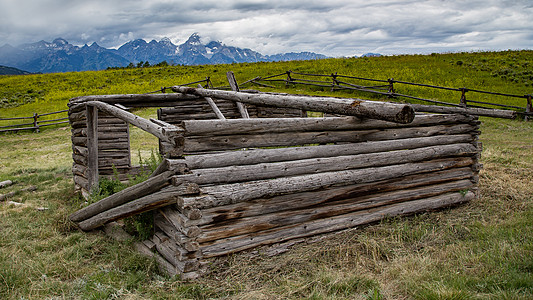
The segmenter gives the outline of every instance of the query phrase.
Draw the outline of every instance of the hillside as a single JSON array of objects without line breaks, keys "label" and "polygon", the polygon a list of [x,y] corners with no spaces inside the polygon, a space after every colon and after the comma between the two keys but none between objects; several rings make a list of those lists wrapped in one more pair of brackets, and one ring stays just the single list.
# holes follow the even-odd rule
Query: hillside
[{"label": "hillside", "polygon": [[[0,181],[11,179],[14,185],[0,189],[0,194],[14,193],[0,204],[0,298],[5,299],[115,299],[469,299],[533,299],[533,187],[533,122],[481,118],[482,162],[484,166],[480,174],[479,198],[467,204],[452,208],[403,218],[392,218],[296,246],[284,254],[270,257],[262,249],[219,259],[211,265],[213,273],[192,283],[167,277],[158,271],[153,260],[142,257],[133,250],[131,243],[116,242],[97,232],[89,234],[80,231],[66,218],[85,202],[73,192],[70,128],[51,128],[38,133],[0,134]],[[94,94],[139,93],[158,90],[162,87],[200,80],[210,75],[214,85],[226,85],[225,71],[234,70],[239,82],[288,70],[324,74],[338,73],[372,78],[401,80],[454,87],[467,87],[521,95],[533,93],[530,63],[533,59],[533,51],[493,52],[334,59],[313,61],[196,66],[155,67],[59,74],[35,74],[24,76],[0,76],[0,117],[22,116],[64,109],[70,97]],[[371,97],[367,95],[301,86],[279,85],[275,90],[295,93]],[[147,158],[158,143],[132,130],[132,150]],[[454,94],[412,90],[427,98],[460,101]],[[512,101],[486,95],[490,101]],[[135,112],[142,115],[154,113],[147,110]],[[33,192],[22,190],[32,186],[37,189]],[[271,88],[250,87],[267,91]]]},{"label": "hillside", "polygon": [[32,73],[25,71],[16,68],[4,66],[0,66],[0,75],[27,75]]}]

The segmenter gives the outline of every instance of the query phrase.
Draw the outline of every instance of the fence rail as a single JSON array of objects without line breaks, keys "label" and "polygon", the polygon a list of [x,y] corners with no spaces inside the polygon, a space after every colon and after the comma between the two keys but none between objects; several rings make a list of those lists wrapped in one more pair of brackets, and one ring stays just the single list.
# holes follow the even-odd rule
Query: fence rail
[{"label": "fence rail", "polygon": [[[386,80],[344,75],[335,73],[329,74],[316,74],[300,72],[295,72],[290,70],[283,73],[261,77],[257,77],[246,82],[259,85],[273,87],[268,83],[282,82],[286,84],[296,84],[320,87],[325,88],[331,88],[332,91],[337,90],[352,90],[362,92],[374,93],[392,98],[404,98],[444,105],[459,107],[490,108],[495,107],[515,110],[518,114],[523,115],[525,119],[533,119],[533,107],[532,102],[533,94],[520,95],[479,90],[464,87],[460,88],[456,88],[425,84],[396,80],[390,78]],[[395,88],[399,85],[406,85],[457,92],[461,93],[459,103],[454,103],[397,93]],[[511,105],[474,100],[470,100],[466,98],[467,93],[475,93],[514,98],[518,98],[525,99],[525,106]],[[346,81],[352,79],[378,83],[378,85],[360,85]],[[306,75],[309,78],[301,78]],[[325,78],[331,78],[327,82]],[[379,83],[385,83],[380,85]]]},{"label": "fence rail", "polygon": [[10,125],[0,126],[0,132],[17,132],[23,130],[34,130],[35,132],[39,132],[40,128],[48,126],[63,124],[67,124],[69,122],[67,117],[52,119],[43,120],[39,120],[39,118],[46,116],[68,112],[68,110],[62,110],[58,111],[40,114],[34,112],[33,116],[26,117],[4,118],[0,118],[0,121],[28,120],[32,120],[28,123],[14,124]]}]

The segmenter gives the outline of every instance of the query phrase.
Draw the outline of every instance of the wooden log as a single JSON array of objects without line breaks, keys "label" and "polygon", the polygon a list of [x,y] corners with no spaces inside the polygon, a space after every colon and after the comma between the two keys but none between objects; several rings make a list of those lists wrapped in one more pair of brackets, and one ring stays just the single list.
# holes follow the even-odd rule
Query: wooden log
[{"label": "wooden log", "polygon": [[175,210],[171,208],[164,208],[160,210],[160,214],[164,216],[164,218],[172,224],[174,228],[175,228],[181,233],[186,236],[190,238],[194,238],[200,235],[201,231],[198,226],[183,226],[183,224],[179,221],[183,219],[178,216],[180,213]]},{"label": "wooden log", "polygon": [[169,194],[162,191],[153,193],[107,210],[82,221],[77,224],[82,230],[87,231],[94,229],[103,225],[108,222],[115,221],[123,218],[159,208],[176,203],[177,195],[168,196]]},{"label": "wooden log", "polygon": [[409,105],[383,102],[368,101],[357,99],[345,99],[322,97],[317,97],[282,95],[254,94],[230,91],[210,90],[176,86],[171,89],[177,92],[205,97],[219,98],[263,106],[269,106],[295,108],[301,109],[307,111],[317,111],[362,117],[364,118],[377,119],[401,123],[410,123],[414,118],[414,111]]},{"label": "wooden log", "polygon": [[199,250],[199,243],[193,238],[188,237],[183,234],[176,229],[164,216],[157,212],[154,218],[154,227],[161,230],[168,236],[179,246],[190,252],[194,252]]},{"label": "wooden log", "polygon": [[75,174],[74,175],[74,183],[77,185],[81,188],[87,191],[89,190],[89,186],[88,181],[86,177]]},{"label": "wooden log", "polygon": [[371,119],[362,119],[355,117],[308,118],[266,118],[244,119],[230,119],[223,122],[216,120],[190,120],[184,121],[182,125],[185,130],[185,136],[214,135],[253,134],[295,131],[300,132],[342,130],[360,130],[428,126],[467,123],[475,126],[475,118],[471,116],[461,115],[460,114],[450,115],[424,114],[426,115],[416,115],[415,119],[410,124],[403,124]]},{"label": "wooden log", "polygon": [[283,241],[351,228],[360,225],[378,221],[386,217],[391,217],[416,213],[424,211],[446,207],[452,205],[469,201],[476,197],[471,191],[463,194],[455,192],[428,198],[394,204],[367,210],[359,211],[326,219],[317,220],[264,231],[261,235],[255,234],[248,234],[208,243],[201,244],[201,250],[205,258],[229,254],[255,247],[262,245],[277,243]]},{"label": "wooden log", "polygon": [[168,241],[163,241],[158,237],[159,231],[153,237],[152,241],[153,241],[155,245],[157,250],[162,256],[179,270],[179,272],[188,272],[198,270],[200,265],[197,259],[192,259],[180,261],[176,256],[176,253]]},{"label": "wooden log", "polygon": [[87,168],[86,166],[74,163],[72,169],[72,171],[74,175],[80,175],[84,177],[88,176],[87,175]]},{"label": "wooden log", "polygon": [[312,191],[296,193],[271,197],[254,199],[249,201],[201,210],[202,216],[200,219],[194,220],[185,217],[182,221],[185,227],[194,225],[199,226],[239,218],[248,217],[271,213],[291,210],[292,211],[308,207],[312,207],[333,201],[337,201],[343,197],[348,198],[362,197],[403,189],[416,188],[418,187],[439,184],[446,182],[463,180],[472,178],[473,173],[469,167],[459,168],[408,176],[374,182],[335,187]]},{"label": "wooden log", "polygon": [[69,100],[69,107],[70,107],[92,101],[99,101],[111,104],[120,104],[129,107],[161,107],[166,106],[173,107],[176,102],[185,101],[189,101],[199,99],[199,97],[191,95],[187,95],[178,93],[166,93],[162,94],[128,94],[106,95],[99,95],[75,97]]},{"label": "wooden log", "polygon": [[184,152],[216,151],[220,151],[244,148],[266,147],[293,146],[322,143],[332,143],[347,142],[356,143],[370,141],[392,140],[440,135],[452,135],[459,134],[476,133],[477,127],[467,124],[461,124],[457,125],[443,125],[424,127],[383,129],[355,131],[338,131],[304,132],[266,133],[263,134],[207,136],[189,137],[185,139]]},{"label": "wooden log", "polygon": [[430,105],[412,104],[413,109],[418,112],[444,113],[459,114],[464,114],[480,116],[494,117],[499,118],[514,119],[517,115],[516,111],[508,110],[491,109],[475,108],[451,107]]},{"label": "wooden log", "polygon": [[470,180],[457,181],[411,189],[406,189],[374,195],[363,196],[352,198],[342,199],[342,201],[334,201],[321,206],[304,209],[279,212],[250,217],[236,219],[225,221],[215,224],[206,225],[201,227],[202,233],[197,239],[200,244],[207,242],[245,234],[257,232],[259,234],[263,231],[268,229],[302,223],[314,220],[324,219],[361,210],[365,210],[394,203],[410,201],[418,199],[436,196],[441,194],[463,190],[467,190],[474,185]]},{"label": "wooden log", "polygon": [[91,192],[98,187],[98,180],[99,176],[98,171],[99,164],[98,153],[98,111],[96,107],[90,107],[88,106],[86,110],[87,120],[87,147],[88,151],[87,156],[87,163],[86,163],[88,170],[88,190]]},{"label": "wooden log", "polygon": [[4,180],[6,181],[1,181],[0,184],[0,188],[3,188],[11,185],[14,183],[10,180]]},{"label": "wooden log", "polygon": [[366,183],[412,175],[432,172],[442,170],[469,166],[473,164],[473,159],[470,157],[459,157],[457,158],[441,159],[429,161],[360,169],[321,173],[317,174],[309,174],[284,178],[280,178],[214,186],[208,186],[202,187],[202,192],[207,195],[195,197],[182,197],[178,198],[178,205],[180,209],[189,208],[195,208],[202,209],[226,205],[261,198],[293,193],[315,190],[332,186],[340,186],[353,184]]},{"label": "wooden log", "polygon": [[[211,108],[216,115],[218,119],[224,120],[226,119],[220,110],[215,103],[212,98],[208,97],[204,97],[204,98],[208,103]],[[198,87],[202,88],[201,84],[198,84]]]},{"label": "wooden log", "polygon": [[154,232],[154,236],[163,244],[167,244],[165,246],[172,252],[176,259],[180,261],[184,261],[199,258],[201,258],[201,251],[189,251],[180,246],[173,242],[173,240],[162,231],[158,230]]},{"label": "wooden log", "polygon": [[[226,73],[229,84],[232,90],[236,92],[240,92],[238,85],[233,72],[229,71]],[[239,101],[235,101],[236,105],[243,119],[248,119],[250,118],[249,114],[245,105]]]},{"label": "wooden log", "polygon": [[150,178],[143,182],[127,188],[88,206],[77,211],[69,216],[69,219],[74,222],[80,222],[112,208],[114,208],[130,201],[147,195],[153,193],[170,184],[169,179],[175,173],[171,171],[166,171],[159,175]]},{"label": "wooden log", "polygon": [[[452,144],[426,147],[409,150],[400,150],[384,152],[321,158],[316,158],[291,161],[239,166],[239,165],[218,168],[200,169],[191,170],[191,174],[177,175],[172,177],[172,181],[174,185],[178,185],[184,182],[193,182],[200,185],[205,184],[218,184],[259,180],[308,174],[320,173],[362,168],[382,166],[422,161],[447,157],[465,156],[477,154],[477,149],[471,144]],[[235,160],[235,165],[239,162]]]},{"label": "wooden log", "polygon": [[[314,158],[321,157],[330,157],[371,153],[381,152],[404,149],[411,149],[437,145],[445,145],[461,143],[470,143],[473,139],[470,134],[462,134],[460,135],[444,135],[416,138],[367,142],[336,145],[324,145],[301,147],[280,148],[270,149],[258,149],[243,151],[228,151],[228,152],[186,156],[181,160],[177,160],[176,163],[184,163],[191,169],[213,168],[229,166],[238,162],[239,165],[247,165],[271,162],[276,162]],[[171,165],[175,162],[167,159],[167,164]]]},{"label": "wooden log", "polygon": [[167,141],[167,142],[174,143],[179,134],[182,130],[178,127],[174,126],[170,127],[165,127],[159,126],[145,119],[128,112],[115,107],[105,103],[96,101],[91,101],[86,103],[88,106],[92,106],[97,108],[107,113],[111,114],[120,119],[128,123],[130,123],[141,129],[154,135],[160,139]]}]

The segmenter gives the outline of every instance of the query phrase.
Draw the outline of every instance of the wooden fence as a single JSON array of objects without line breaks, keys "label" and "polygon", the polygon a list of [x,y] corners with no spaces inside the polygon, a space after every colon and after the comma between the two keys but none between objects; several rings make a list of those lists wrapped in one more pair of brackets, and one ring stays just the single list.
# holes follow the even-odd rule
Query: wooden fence
[{"label": "wooden fence", "polygon": [[[349,90],[372,93],[386,96],[392,98],[404,98],[427,102],[436,104],[459,107],[469,107],[486,109],[497,108],[515,110],[518,114],[523,115],[526,120],[533,117],[533,107],[532,102],[533,94],[521,95],[493,92],[474,89],[464,87],[460,88],[454,88],[396,80],[392,78],[385,80],[352,76],[343,75],[335,73],[331,74],[315,74],[289,71],[283,73],[256,78],[246,81],[255,84],[269,87],[273,87],[270,83],[281,82],[287,84],[297,84],[328,88],[332,90]],[[429,99],[399,93],[395,92],[398,85],[405,85],[458,92],[459,103],[454,103]],[[508,105],[467,99],[467,93],[474,93],[524,99],[524,106]],[[356,84],[348,80],[357,80],[370,82],[375,84],[364,85]]]},{"label": "wooden fence", "polygon": [[40,128],[48,126],[63,124],[69,124],[68,117],[44,120],[39,120],[39,118],[46,116],[69,112],[66,110],[62,110],[59,111],[41,114],[35,113],[34,112],[33,116],[27,117],[4,118],[0,118],[0,121],[30,120],[32,120],[27,123],[17,124],[10,125],[0,126],[0,132],[17,132],[23,130],[34,130],[35,132],[39,132]]}]

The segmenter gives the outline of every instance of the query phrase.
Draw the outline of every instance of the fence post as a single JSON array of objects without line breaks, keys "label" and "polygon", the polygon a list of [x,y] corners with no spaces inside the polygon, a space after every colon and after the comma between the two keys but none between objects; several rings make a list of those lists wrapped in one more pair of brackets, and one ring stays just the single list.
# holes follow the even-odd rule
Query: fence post
[{"label": "fence post", "polygon": [[531,94],[527,95],[526,94],[527,99],[526,110],[525,121],[527,121],[531,118],[526,114],[528,114],[533,112],[532,97],[533,95]]},{"label": "fence post", "polygon": [[464,107],[467,107],[467,105],[466,92],[469,90],[466,88],[461,88],[459,89],[462,93],[460,100],[460,105]]},{"label": "fence post", "polygon": [[333,93],[335,86],[338,86],[338,83],[336,77],[337,79],[337,72],[334,73],[336,74],[331,74],[332,78],[332,86],[331,90]]},{"label": "fence post", "polygon": [[290,71],[286,71],[287,76],[286,85],[286,86],[293,81],[290,75],[291,71],[289,70]]},{"label": "fence post", "polygon": [[388,89],[388,93],[389,93],[388,97],[390,98],[394,97],[395,90],[394,87],[394,79],[392,78],[390,78],[387,80],[389,84]]},{"label": "fence post", "polygon": [[33,125],[35,129],[34,129],[36,133],[39,133],[40,132],[38,124],[38,120],[37,122],[39,115],[36,113],[34,113],[33,116]]}]

